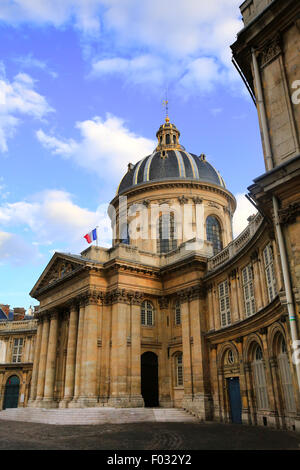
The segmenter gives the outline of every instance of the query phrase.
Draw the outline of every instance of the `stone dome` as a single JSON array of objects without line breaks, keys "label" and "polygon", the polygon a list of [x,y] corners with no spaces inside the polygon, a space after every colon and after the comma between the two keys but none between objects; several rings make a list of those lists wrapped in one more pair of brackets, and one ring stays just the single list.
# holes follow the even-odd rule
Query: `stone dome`
[{"label": "stone dome", "polygon": [[152,154],[147,156],[135,164],[129,164],[127,172],[120,182],[118,189],[117,194],[121,194],[134,187],[149,182],[176,180],[195,180],[220,186],[226,188],[224,180],[219,173],[206,159],[204,153],[199,156],[188,152],[180,145],[179,140],[180,133],[174,124],[170,123],[167,116],[165,124],[161,125],[156,135],[158,139],[158,144]]}]

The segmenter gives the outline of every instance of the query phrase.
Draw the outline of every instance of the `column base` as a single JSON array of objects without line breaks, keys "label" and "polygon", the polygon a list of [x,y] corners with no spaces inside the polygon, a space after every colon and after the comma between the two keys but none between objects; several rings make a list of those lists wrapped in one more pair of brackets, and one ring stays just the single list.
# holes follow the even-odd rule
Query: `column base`
[{"label": "column base", "polygon": [[200,394],[195,394],[194,396],[190,395],[185,395],[183,399],[182,406],[184,408],[202,420],[208,420],[208,421],[212,420],[213,413],[212,410],[212,401],[210,395]]},{"label": "column base", "polygon": [[129,396],[123,396],[121,397],[110,397],[107,404],[108,407],[121,408],[128,408],[132,407],[131,401]]},{"label": "column base", "polygon": [[58,403],[52,398],[44,398],[40,403],[39,407],[44,408],[50,409],[52,408],[56,408],[58,407]]},{"label": "column base", "polygon": [[159,406],[163,408],[173,408],[174,404],[172,399],[171,401],[171,398],[161,398],[163,399],[159,399]]},{"label": "column base", "polygon": [[65,398],[60,401],[58,405],[58,408],[63,409],[68,408],[69,406],[69,404],[72,399],[71,397],[69,398]]},{"label": "column base", "polygon": [[74,402],[70,402],[68,407],[71,408],[71,407],[78,408],[92,407],[96,407],[98,403],[98,398],[96,397],[79,397],[74,404],[74,406],[69,406]]},{"label": "column base", "polygon": [[143,395],[135,395],[130,397],[130,406],[134,408],[137,407],[144,407],[144,400],[142,396]]}]

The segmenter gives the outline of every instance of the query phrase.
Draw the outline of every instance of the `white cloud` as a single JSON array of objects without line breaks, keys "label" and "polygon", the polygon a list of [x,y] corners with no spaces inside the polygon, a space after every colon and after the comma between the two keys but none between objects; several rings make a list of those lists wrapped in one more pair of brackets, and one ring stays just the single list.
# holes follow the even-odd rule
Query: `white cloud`
[{"label": "white cloud", "polygon": [[2,0],[0,6],[0,19],[14,25],[18,25],[24,23],[30,23],[40,26],[47,25],[52,25],[56,27],[61,27],[73,19],[75,27],[84,33],[91,34],[95,34],[99,32],[100,26],[100,21],[97,13],[102,2],[98,0],[7,0]]},{"label": "white cloud", "polygon": [[[58,250],[78,253],[88,246],[83,236],[98,225],[99,237],[101,246],[111,246],[111,235],[110,220],[107,214],[107,204],[101,204],[94,212],[80,206],[73,202],[71,194],[60,190],[46,190],[41,193],[36,194],[25,200],[12,203],[3,203],[0,207],[0,225],[13,229],[14,233],[0,232],[0,262],[12,260],[13,246],[16,242],[18,249],[18,257],[29,262],[33,252],[37,257],[38,249],[52,245],[58,246]],[[21,236],[15,234],[23,231],[26,233],[26,240],[30,239],[30,242],[24,240]],[[23,258],[21,255],[23,249]]]},{"label": "white cloud", "polygon": [[0,151],[4,152],[8,150],[7,144],[7,140],[13,136],[20,121],[19,116],[27,115],[37,119],[41,119],[48,113],[54,111],[47,102],[44,96],[40,95],[34,88],[34,81],[28,74],[22,73],[17,74],[11,83],[6,77],[2,68],[0,76]]},{"label": "white cloud", "polygon": [[35,262],[39,256],[37,250],[29,244],[24,241],[20,236],[13,233],[0,231],[0,263],[3,264],[10,262],[14,265],[20,265],[25,264],[29,262]]},{"label": "white cloud", "polygon": [[15,57],[14,62],[15,62],[24,69],[28,69],[35,68],[42,70],[47,73],[53,78],[57,78],[59,76],[58,75],[55,71],[51,70],[46,62],[38,59],[31,54],[33,53],[29,53],[28,55]]},{"label": "white cloud", "polygon": [[[123,75],[126,81],[135,84],[145,83],[157,86],[162,84],[165,80],[166,76],[164,68],[164,62],[160,57],[149,54],[147,55],[142,55],[134,57],[130,59],[120,57],[104,58],[106,59],[97,60],[92,63],[92,68],[91,77],[99,77],[112,74],[117,75],[115,74]],[[173,67],[172,75],[174,76],[175,68]],[[170,65],[168,73],[171,74]]]},{"label": "white cloud", "polygon": [[[230,61],[231,53],[229,46],[235,39],[235,35],[243,27],[239,10],[240,0],[211,0],[207,2],[196,0],[142,0],[14,0],[4,0],[0,6],[0,19],[10,24],[30,23],[39,26],[50,24],[56,27],[72,25],[83,34],[85,40],[81,42],[84,52],[92,64],[92,77],[115,73],[122,74],[126,81],[134,84],[151,83],[157,86],[175,83],[182,79],[182,86],[176,89],[183,94],[187,87],[197,85],[194,92],[199,93],[201,85],[208,92],[226,76],[226,81],[235,82],[240,80]],[[93,48],[86,40],[90,37],[101,40],[101,51],[114,50],[110,57],[92,53]],[[119,55],[114,51],[123,51]],[[197,59],[203,59],[202,65]]]},{"label": "white cloud", "polygon": [[248,217],[257,213],[255,208],[241,192],[235,195],[237,203],[237,208],[234,215],[233,220],[233,232],[234,238],[238,236],[247,226],[249,222],[247,221]]},{"label": "white cloud", "polygon": [[113,178],[120,178],[127,170],[128,163],[152,153],[156,143],[149,139],[137,135],[129,130],[125,125],[124,120],[113,115],[107,114],[105,119],[98,117],[88,120],[76,123],[76,127],[79,131],[81,135],[77,141],[70,139],[61,139],[54,136],[48,135],[42,130],[37,131],[36,136],[45,148],[49,149],[52,153],[71,158],[75,161],[77,165],[83,167],[88,170],[98,173],[104,180],[108,175]]}]

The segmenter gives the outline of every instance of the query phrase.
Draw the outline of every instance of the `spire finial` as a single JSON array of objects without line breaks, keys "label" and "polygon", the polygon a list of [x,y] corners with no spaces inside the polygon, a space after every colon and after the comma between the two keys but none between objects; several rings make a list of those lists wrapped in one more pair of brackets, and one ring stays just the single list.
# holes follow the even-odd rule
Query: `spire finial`
[{"label": "spire finial", "polygon": [[168,116],[168,88],[166,88],[166,98],[163,102],[163,106],[165,107],[166,113],[165,121],[168,123],[170,120]]}]

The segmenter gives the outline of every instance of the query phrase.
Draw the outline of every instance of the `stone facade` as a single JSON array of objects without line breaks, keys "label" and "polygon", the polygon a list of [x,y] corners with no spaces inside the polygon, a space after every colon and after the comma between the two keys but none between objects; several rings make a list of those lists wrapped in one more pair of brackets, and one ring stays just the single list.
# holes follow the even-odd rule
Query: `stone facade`
[{"label": "stone facade", "polygon": [[[289,275],[292,283],[292,302],[296,312],[296,325],[299,331],[300,276],[299,151],[299,109],[293,104],[289,91],[299,68],[299,2],[288,0],[248,0],[240,7],[246,24],[232,48],[235,60],[256,97],[264,147],[267,172],[256,179],[248,191],[261,212],[249,218],[249,225],[236,239],[232,240],[232,217],[237,205],[233,196],[221,183],[193,178],[169,177],[129,185],[122,195],[127,197],[126,214],[130,223],[135,222],[136,236],[123,241],[120,235],[121,218],[124,214],[117,195],[112,201],[110,211],[113,233],[113,246],[109,249],[91,246],[78,255],[55,253],[30,293],[41,303],[35,316],[38,322],[29,406],[47,408],[174,406],[183,407],[203,419],[238,422],[235,412],[240,408],[241,422],[299,430],[300,406],[296,368],[294,363],[290,321],[281,247],[278,238],[278,224],[282,231],[287,254]],[[197,225],[197,207],[201,206],[204,225],[204,242],[180,232],[176,245],[164,252],[154,236],[163,205],[176,205],[175,218],[185,219],[185,206],[190,205],[191,229]],[[167,119],[158,132],[158,148],[162,159],[169,159],[173,148],[184,175],[186,168],[181,167],[188,155],[180,155],[179,132]],[[261,105],[253,62],[253,43],[259,66],[272,152],[268,152]],[[142,205],[148,215],[153,204],[159,207],[155,220],[147,216],[146,237],[138,236]],[[208,229],[210,216],[218,223],[220,242],[217,254]],[[129,163],[128,170],[138,182],[138,169],[144,164],[140,163],[135,167]],[[274,212],[273,199],[275,195],[279,204],[279,216]],[[173,143],[165,137],[170,128],[175,136]],[[234,402],[233,386],[241,403]],[[138,213],[129,209],[137,205],[141,207]],[[145,164],[144,175],[150,176]]]},{"label": "stone facade", "polygon": [[0,324],[0,409],[5,408],[5,399],[6,385],[11,377],[17,377],[19,382],[19,389],[18,406],[21,407],[27,406],[30,388],[33,362],[34,358],[37,324],[37,320],[32,318],[28,320],[14,321],[1,321]]}]

